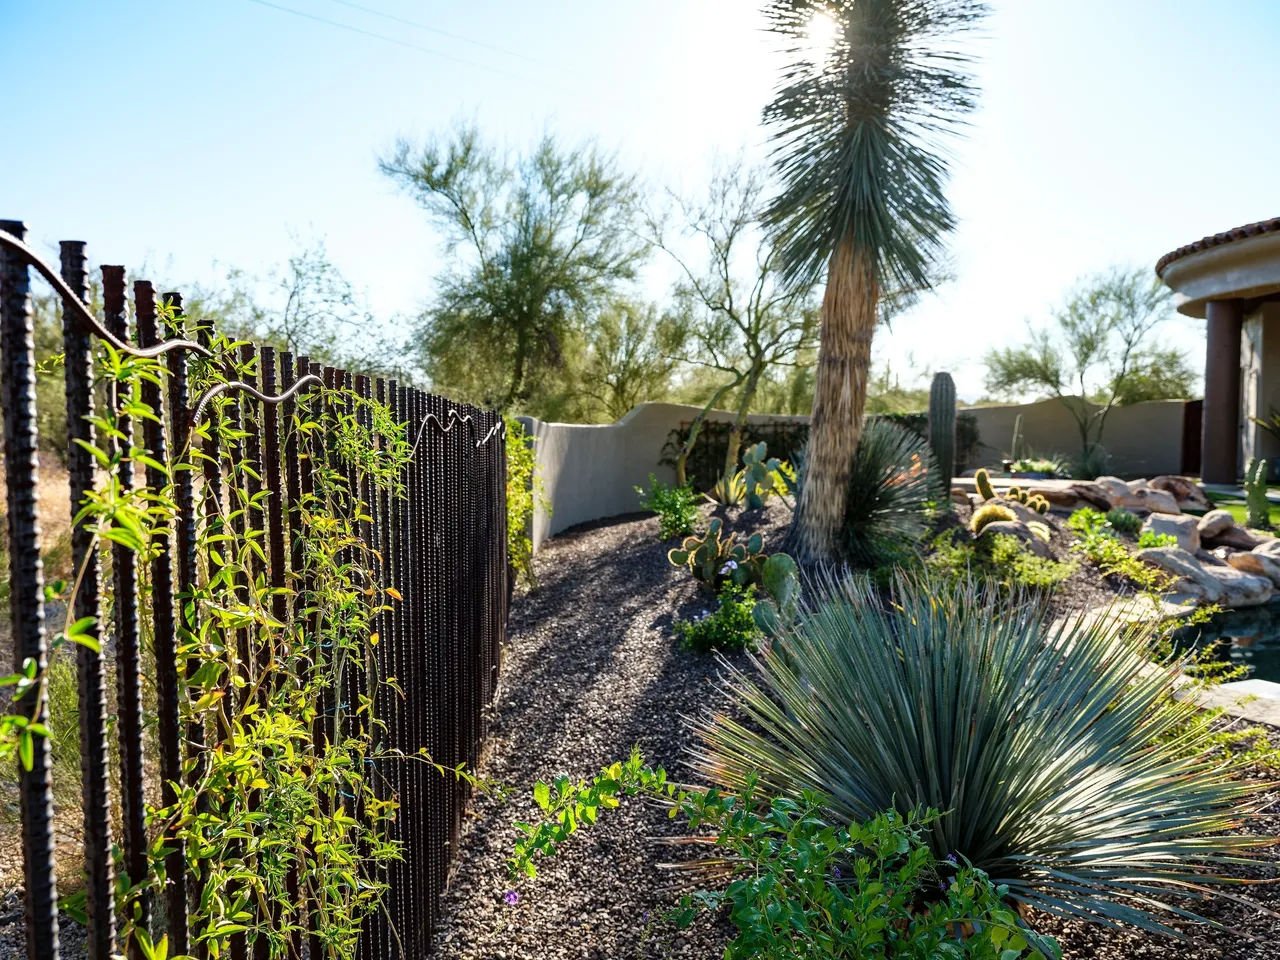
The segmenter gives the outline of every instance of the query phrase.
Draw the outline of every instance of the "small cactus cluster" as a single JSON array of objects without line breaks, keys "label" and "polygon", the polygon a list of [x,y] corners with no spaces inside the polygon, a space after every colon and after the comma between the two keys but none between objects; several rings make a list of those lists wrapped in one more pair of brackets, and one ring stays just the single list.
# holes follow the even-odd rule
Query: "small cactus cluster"
[{"label": "small cactus cluster", "polygon": [[1042,515],[1047,513],[1051,506],[1048,500],[1039,494],[1033,494],[1015,485],[1011,487],[999,498],[991,484],[988,472],[984,467],[976,471],[974,477],[978,492],[982,499],[987,502],[998,501],[1002,499],[1019,503]]},{"label": "small cactus cluster", "polygon": [[943,493],[941,504],[944,509],[950,510],[949,492],[955,467],[956,398],[954,381],[947,372],[935,374],[931,385],[928,416],[929,442],[934,454]]},{"label": "small cactus cluster", "polygon": [[798,611],[800,592],[799,572],[795,561],[784,552],[769,556],[761,566],[761,584],[767,596],[757,600],[752,612],[756,625],[765,635],[773,637],[794,620]]},{"label": "small cactus cluster", "polygon": [[705,537],[691,536],[685,539],[681,547],[668,552],[668,560],[677,567],[687,567],[696,580],[705,587],[718,591],[724,583],[731,582],[737,586],[760,582],[766,557],[762,554],[763,538],[759,533],[752,534],[744,543],[735,543],[735,533],[721,539],[722,522],[718,517],[710,521]]},{"label": "small cactus cluster", "polygon": [[1268,465],[1266,459],[1251,458],[1247,461],[1243,486],[1246,494],[1246,521],[1248,526],[1255,529],[1267,530],[1271,528],[1270,517],[1270,506],[1267,496],[1267,485]]},{"label": "small cactus cluster", "polygon": [[975,510],[970,522],[970,529],[975,536],[980,535],[985,527],[991,523],[999,521],[1013,521],[1017,519],[1016,515],[1009,508],[996,503],[987,503]]},{"label": "small cactus cluster", "polygon": [[1018,502],[1042,515],[1048,512],[1050,505],[1047,499],[1039,494],[1031,494],[1015,485],[1010,487],[1004,495],[1004,499]]},{"label": "small cactus cluster", "polygon": [[740,474],[744,479],[746,505],[748,509],[762,509],[768,497],[776,493],[782,464],[777,458],[767,458],[767,445],[763,441],[747,448],[742,455],[743,469]]}]

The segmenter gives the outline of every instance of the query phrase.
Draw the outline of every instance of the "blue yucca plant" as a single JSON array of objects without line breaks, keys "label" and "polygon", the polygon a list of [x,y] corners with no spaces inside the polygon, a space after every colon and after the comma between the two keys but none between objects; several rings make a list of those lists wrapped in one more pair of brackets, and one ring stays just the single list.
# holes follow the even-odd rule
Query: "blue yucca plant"
[{"label": "blue yucca plant", "polygon": [[1172,916],[1200,919],[1192,909],[1151,899],[1167,893],[1201,896],[1232,882],[1220,868],[1255,861],[1250,852],[1276,840],[1234,832],[1257,809],[1264,786],[1239,779],[1239,769],[1206,754],[1209,729],[1187,722],[1195,709],[1171,698],[1178,665],[1155,663],[1155,637],[1110,620],[1052,619],[1042,601],[986,591],[972,584],[942,585],[921,575],[902,576],[884,593],[862,578],[816,578],[800,617],[754,660],[756,671],[726,668],[734,709],[698,722],[700,769],[712,782],[736,789],[755,776],[762,790],[795,798],[812,789],[828,797],[831,822],[858,822],[890,809],[934,808],[946,814],[930,824],[928,841],[936,857],[961,856],[1008,888],[1010,897],[1054,914],[1177,935],[1165,922]]}]

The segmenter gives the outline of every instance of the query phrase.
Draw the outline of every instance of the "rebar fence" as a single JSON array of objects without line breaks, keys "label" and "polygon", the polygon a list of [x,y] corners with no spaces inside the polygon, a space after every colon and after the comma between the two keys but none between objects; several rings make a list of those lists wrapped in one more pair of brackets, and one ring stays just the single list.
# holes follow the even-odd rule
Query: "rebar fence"
[{"label": "rebar fence", "polygon": [[[100,311],[92,306],[84,243],[63,241],[58,271],[28,248],[22,222],[0,221],[0,342],[11,616],[15,694],[2,731],[18,756],[28,958],[59,958],[59,912],[49,740],[48,672],[51,655],[75,655],[82,797],[83,887],[74,907],[87,925],[89,958],[142,957],[166,935],[168,956],[419,958],[430,951],[436,912],[464,811],[483,733],[483,714],[497,683],[508,604],[504,428],[501,416],[424,393],[391,380],[356,376],[271,347],[229,341],[142,279],[127,287],[124,267],[101,267]],[[67,583],[46,584],[41,559],[36,378],[60,372],[36,366],[29,275],[32,266],[53,286],[62,308],[72,559]]]}]

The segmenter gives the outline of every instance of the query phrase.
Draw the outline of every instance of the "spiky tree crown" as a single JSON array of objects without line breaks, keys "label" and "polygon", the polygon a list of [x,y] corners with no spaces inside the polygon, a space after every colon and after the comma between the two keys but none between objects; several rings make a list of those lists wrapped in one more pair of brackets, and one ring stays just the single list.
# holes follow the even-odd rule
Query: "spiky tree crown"
[{"label": "spiky tree crown", "polygon": [[[869,255],[883,284],[918,290],[930,286],[930,268],[955,220],[942,190],[948,173],[943,134],[954,131],[975,104],[976,90],[968,70],[972,56],[946,41],[975,25],[988,11],[981,0],[767,0],[765,14],[771,30],[783,38],[783,51],[789,59],[774,100],[765,110],[764,121],[774,128],[775,166],[782,188],[766,212],[766,222],[779,232],[784,270],[793,279],[816,280],[845,236]],[[815,50],[814,18],[828,17],[835,28],[829,45]]]}]

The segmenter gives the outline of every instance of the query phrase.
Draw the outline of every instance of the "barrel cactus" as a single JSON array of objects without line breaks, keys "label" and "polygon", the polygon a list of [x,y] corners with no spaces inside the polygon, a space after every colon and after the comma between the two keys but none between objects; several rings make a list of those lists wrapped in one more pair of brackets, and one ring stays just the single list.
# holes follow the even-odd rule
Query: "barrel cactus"
[{"label": "barrel cactus", "polygon": [[758,533],[752,534],[744,543],[735,543],[736,534],[722,538],[723,523],[718,517],[710,521],[704,537],[691,536],[685,539],[680,547],[668,552],[669,562],[678,567],[687,567],[701,586],[716,592],[728,581],[739,587],[760,582],[765,557],[762,553],[763,537]]},{"label": "barrel cactus", "polygon": [[984,501],[995,499],[995,493],[990,481],[988,471],[984,468],[979,468],[975,473],[974,478],[978,493]]},{"label": "barrel cactus", "polygon": [[[943,492],[949,494],[955,466],[956,406],[956,394],[954,382],[950,374],[943,372],[935,375],[931,385],[928,416],[929,440],[935,456]],[[943,508],[950,509],[950,496],[943,496],[942,501]]]},{"label": "barrel cactus", "polygon": [[988,503],[976,509],[970,522],[970,529],[977,536],[988,524],[999,521],[1013,521],[1017,519],[1016,515],[1009,508],[996,503]]}]

